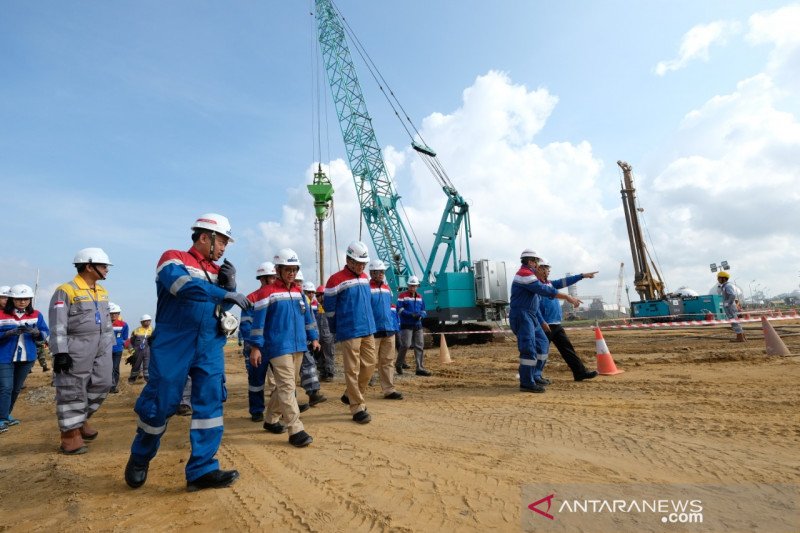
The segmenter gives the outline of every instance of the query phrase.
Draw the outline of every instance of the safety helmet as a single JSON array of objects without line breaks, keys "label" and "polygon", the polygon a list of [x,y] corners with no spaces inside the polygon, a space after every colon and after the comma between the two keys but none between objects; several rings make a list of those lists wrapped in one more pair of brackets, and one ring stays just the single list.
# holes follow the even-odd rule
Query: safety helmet
[{"label": "safety helmet", "polygon": [[316,293],[317,295],[322,294],[324,294],[325,289],[324,286],[321,285],[316,288]]},{"label": "safety helmet", "polygon": [[145,314],[140,318],[140,322],[148,321],[152,320],[152,318],[149,314]]},{"label": "safety helmet", "polygon": [[271,262],[268,261],[261,264],[258,268],[256,272],[256,279],[257,279],[263,276],[276,276],[277,274],[275,269],[275,265]]},{"label": "safety helmet", "polygon": [[0,286],[0,297],[9,297],[9,293],[12,287],[8,286]]},{"label": "safety helmet", "polygon": [[301,282],[304,281],[304,277],[302,271],[298,269],[298,270],[295,276],[295,281]]},{"label": "safety helmet", "polygon": [[520,256],[520,260],[523,260],[527,258],[533,258],[540,259],[540,257],[537,252],[530,248],[526,248],[521,252]]},{"label": "safety helmet", "polygon": [[551,267],[551,266],[550,262],[546,259],[544,258],[540,258],[540,260],[538,264],[538,266],[543,267]]},{"label": "safety helmet", "polygon": [[73,260],[73,265],[86,264],[97,264],[113,266],[107,254],[100,248],[94,247],[80,249],[76,254]]},{"label": "safety helmet", "polygon": [[387,267],[386,266],[384,262],[379,259],[375,259],[377,260],[370,261],[368,267],[369,271],[385,271]]},{"label": "safety helmet", "polygon": [[420,282],[417,276],[412,275],[408,280],[408,283],[406,283],[410,286],[417,286],[421,283]]},{"label": "safety helmet", "polygon": [[33,298],[34,296],[33,290],[30,286],[23,284],[18,284],[11,287],[7,294],[11,298],[22,299],[29,298]]},{"label": "safety helmet", "polygon": [[191,228],[192,230],[203,229],[218,233],[228,237],[230,243],[234,242],[230,223],[227,217],[216,213],[207,213],[200,216],[194,223]]},{"label": "safety helmet", "polygon": [[315,292],[316,287],[315,286],[312,281],[305,281],[302,286],[302,290],[305,292]]},{"label": "safety helmet", "polygon": [[289,248],[285,248],[278,251],[274,257],[273,261],[276,266],[296,266],[299,268],[301,264],[297,255],[295,251]]},{"label": "safety helmet", "polygon": [[361,263],[367,263],[370,261],[366,244],[360,241],[352,241],[348,246],[346,254],[350,258]]},{"label": "safety helmet", "polygon": [[121,309],[120,306],[114,303],[109,302],[109,313],[121,313]]},{"label": "safety helmet", "polygon": [[730,274],[727,272],[725,271],[721,271],[717,273],[717,278],[721,278],[728,279],[730,278]]}]

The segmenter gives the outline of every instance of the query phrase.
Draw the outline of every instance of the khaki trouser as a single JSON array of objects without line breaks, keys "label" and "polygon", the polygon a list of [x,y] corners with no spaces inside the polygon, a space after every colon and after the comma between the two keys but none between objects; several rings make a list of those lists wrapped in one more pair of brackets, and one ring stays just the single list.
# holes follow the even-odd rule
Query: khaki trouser
[{"label": "khaki trouser", "polygon": [[377,365],[381,387],[384,396],[392,393],[396,391],[393,380],[394,378],[396,353],[395,348],[395,333],[384,337],[376,337],[375,340],[378,360]]},{"label": "khaki trouser", "polygon": [[270,397],[266,410],[266,421],[272,424],[276,423],[282,418],[284,423],[287,427],[289,436],[304,430],[304,425],[300,420],[298,404],[295,394],[295,383],[297,371],[295,361],[302,360],[302,352],[292,354],[288,354],[270,359],[270,364],[276,385]]},{"label": "khaki trouser", "polygon": [[366,390],[375,368],[376,360],[376,349],[374,336],[368,336],[355,338],[337,343],[337,351],[342,351],[343,363],[346,386],[346,394],[349,399],[351,415],[367,409],[363,395]]}]

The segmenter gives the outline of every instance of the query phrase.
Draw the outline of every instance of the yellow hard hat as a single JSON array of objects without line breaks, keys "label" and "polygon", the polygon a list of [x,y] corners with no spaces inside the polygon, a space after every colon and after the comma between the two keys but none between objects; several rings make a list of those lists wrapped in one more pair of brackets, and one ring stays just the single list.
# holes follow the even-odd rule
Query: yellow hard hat
[{"label": "yellow hard hat", "polygon": [[717,278],[723,278],[728,279],[730,278],[730,274],[727,272],[725,271],[721,271],[717,274]]}]

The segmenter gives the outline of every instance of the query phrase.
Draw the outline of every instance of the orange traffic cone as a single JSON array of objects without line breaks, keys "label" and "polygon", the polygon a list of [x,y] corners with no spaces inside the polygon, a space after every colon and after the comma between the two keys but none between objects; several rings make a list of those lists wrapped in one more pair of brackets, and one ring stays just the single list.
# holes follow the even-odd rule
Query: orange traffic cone
[{"label": "orange traffic cone", "polygon": [[776,332],[765,316],[762,316],[762,327],[765,339],[767,355],[787,356],[791,355],[785,344]]},{"label": "orange traffic cone", "polygon": [[440,335],[440,343],[439,347],[440,363],[443,364],[448,364],[452,363],[450,356],[449,349],[445,340],[445,336],[442,332]]},{"label": "orange traffic cone", "polygon": [[619,370],[615,364],[612,356],[603,337],[602,333],[598,325],[595,328],[596,349],[597,355],[597,370],[600,375],[614,375],[625,372],[623,370]]}]

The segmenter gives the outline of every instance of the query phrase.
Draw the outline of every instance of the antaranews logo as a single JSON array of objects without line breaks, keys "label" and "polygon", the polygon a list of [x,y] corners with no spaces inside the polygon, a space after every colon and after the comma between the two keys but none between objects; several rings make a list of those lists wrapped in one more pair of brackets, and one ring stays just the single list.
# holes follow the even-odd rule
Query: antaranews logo
[{"label": "antaranews logo", "polygon": [[[528,505],[528,509],[548,519],[554,520],[554,516],[549,513],[555,493],[553,493],[532,503]],[[537,507],[545,502],[547,503],[547,508],[545,512]]]}]

